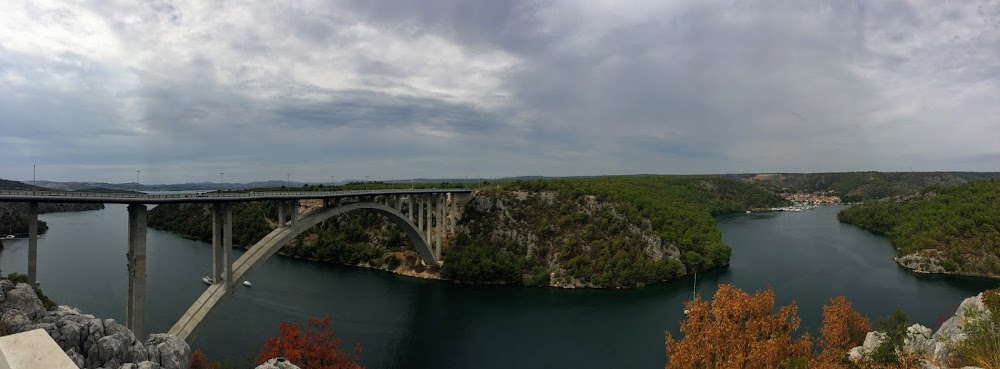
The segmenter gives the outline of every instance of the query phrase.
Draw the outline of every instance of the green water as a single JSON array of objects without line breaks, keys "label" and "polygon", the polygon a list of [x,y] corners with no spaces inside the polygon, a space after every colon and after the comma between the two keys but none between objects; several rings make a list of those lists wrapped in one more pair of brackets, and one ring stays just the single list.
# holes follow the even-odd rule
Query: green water
[{"label": "green water", "polygon": [[[402,277],[383,272],[334,266],[277,257],[268,261],[251,279],[253,288],[242,288],[213,315],[194,344],[213,358],[254,355],[282,321],[303,321],[309,317],[330,316],[347,349],[357,341],[363,345],[362,363],[370,368],[607,368],[611,367],[660,368],[665,364],[663,334],[666,329],[677,335],[683,302],[691,297],[692,279],[635,290],[618,291],[538,289],[497,286],[472,286]],[[832,296],[845,294],[863,314],[880,317],[900,305],[919,323],[934,327],[966,297],[1000,285],[1000,281],[970,278],[916,275],[896,266],[888,239],[837,221],[835,215],[839,208],[824,208],[798,213],[740,214],[718,218],[724,241],[734,249],[730,268],[698,276],[698,292],[711,295],[720,282],[751,290],[774,286],[780,304],[796,301],[806,329],[818,331],[821,307]],[[40,242],[38,271],[43,290],[59,303],[71,305],[98,316],[123,320],[125,295],[126,209],[120,204],[99,211],[41,215],[51,228]],[[211,256],[208,245],[150,229],[148,240],[148,291],[147,326],[151,332],[165,332],[206,287],[199,279],[208,269]],[[4,273],[26,271],[26,241],[5,242],[6,248],[0,256],[0,270]]]}]

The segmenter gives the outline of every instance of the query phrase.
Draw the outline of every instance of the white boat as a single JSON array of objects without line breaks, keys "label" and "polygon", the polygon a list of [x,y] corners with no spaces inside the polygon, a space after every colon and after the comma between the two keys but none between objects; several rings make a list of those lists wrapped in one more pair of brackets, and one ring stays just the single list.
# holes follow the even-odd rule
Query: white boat
[{"label": "white boat", "polygon": [[[696,294],[697,282],[697,273],[695,273],[694,276],[693,288],[692,295],[692,301],[696,300],[697,296]],[[684,313],[685,315],[689,315],[690,311],[689,309],[684,309]]]},{"label": "white boat", "polygon": [[247,287],[251,287],[252,285],[250,281],[246,280],[245,279],[242,283],[243,285]]},{"label": "white boat", "polygon": [[212,278],[207,276],[203,276],[202,279],[203,282],[209,285],[211,285],[213,284],[213,280]]},{"label": "white boat", "polygon": [[750,214],[751,212],[751,210],[746,210],[746,214]]},{"label": "white boat", "polygon": [[3,239],[14,239],[15,237],[14,235],[10,234],[3,236]]}]

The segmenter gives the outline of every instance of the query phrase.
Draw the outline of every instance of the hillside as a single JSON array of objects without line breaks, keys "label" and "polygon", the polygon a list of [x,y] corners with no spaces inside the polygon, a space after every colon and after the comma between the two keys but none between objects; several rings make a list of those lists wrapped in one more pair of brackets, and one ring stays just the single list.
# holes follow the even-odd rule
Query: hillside
[{"label": "hillside", "polygon": [[[635,176],[567,179],[519,180],[487,185],[465,209],[466,216],[458,224],[458,234],[445,245],[442,277],[476,283],[512,283],[534,285],[605,287],[633,287],[677,278],[682,275],[727,265],[731,251],[722,241],[712,214],[783,205],[785,201],[772,193],[739,181],[712,177]],[[401,231],[379,215],[359,212],[337,217],[303,235],[281,251],[285,255],[329,262],[389,269],[408,274],[428,273],[418,263],[412,246]],[[149,226],[205,241],[211,238],[208,206],[190,204],[160,205],[149,213]],[[234,204],[234,244],[246,247],[260,239],[274,227],[277,211],[273,204],[261,202]],[[319,203],[303,201],[303,210]]]},{"label": "hillside", "polygon": [[[17,236],[25,236],[28,232],[28,203],[0,203],[0,234],[13,234]],[[70,203],[66,204],[52,203],[41,203],[39,206],[39,214],[48,213],[78,211],[96,210],[105,208],[103,204],[86,204]],[[0,179],[0,190],[25,190],[50,191],[50,189],[14,181]],[[39,234],[44,233],[48,228],[47,224],[43,221],[39,221],[38,226]]]},{"label": "hillside", "polygon": [[994,178],[1000,178],[1000,173],[954,172],[845,172],[843,173],[787,173],[743,175],[738,178],[763,186],[776,192],[823,192],[832,191],[832,194],[839,196],[846,202],[862,201],[916,193],[927,186],[949,186],[962,184],[970,181]]},{"label": "hillside", "polygon": [[958,186],[929,188],[918,195],[881,201],[872,201],[846,209],[837,216],[842,221],[857,225],[889,236],[899,253],[897,260],[901,265],[922,272],[980,275],[1000,277],[1000,179],[969,182]]}]

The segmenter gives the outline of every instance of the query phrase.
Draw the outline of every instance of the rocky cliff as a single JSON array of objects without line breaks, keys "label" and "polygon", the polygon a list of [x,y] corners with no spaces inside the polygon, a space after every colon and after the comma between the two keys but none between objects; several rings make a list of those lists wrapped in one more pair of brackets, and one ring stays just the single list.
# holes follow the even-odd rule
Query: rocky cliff
[{"label": "rocky cliff", "polygon": [[[907,328],[906,335],[902,349],[906,353],[915,355],[919,358],[921,368],[934,369],[943,369],[964,366],[955,364],[961,361],[956,351],[956,345],[967,339],[965,326],[992,314],[984,303],[984,296],[981,292],[979,295],[965,299],[961,304],[954,315],[945,321],[936,332],[919,324],[915,324]],[[884,340],[884,333],[875,331],[867,334],[864,344],[850,350],[849,357],[855,361],[861,360],[878,348]],[[976,367],[963,367],[969,369]]]},{"label": "rocky cliff", "polygon": [[22,283],[15,284],[8,280],[0,280],[0,334],[12,334],[40,328],[45,330],[79,367],[85,369],[103,368],[108,369],[188,369],[191,362],[191,349],[182,339],[164,334],[153,334],[143,343],[129,329],[111,319],[101,319],[72,307],[60,305],[51,310],[44,309],[42,302],[29,285]]}]

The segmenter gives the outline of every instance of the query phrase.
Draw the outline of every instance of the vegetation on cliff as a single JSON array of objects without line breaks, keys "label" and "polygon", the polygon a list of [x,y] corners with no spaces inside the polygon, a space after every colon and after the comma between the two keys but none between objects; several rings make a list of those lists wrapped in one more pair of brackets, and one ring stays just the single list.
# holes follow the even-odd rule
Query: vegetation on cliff
[{"label": "vegetation on cliff", "polygon": [[970,274],[1000,277],[1000,179],[971,182],[957,186],[927,188],[922,195],[879,201],[873,201],[851,207],[839,213],[838,218],[842,221],[888,235],[901,255],[915,255],[925,265],[916,269],[935,272],[934,266],[940,263],[946,273]]},{"label": "vegetation on cliff", "polygon": [[460,225],[460,234],[453,246],[446,250],[443,272],[446,277],[471,282],[498,282],[580,287],[633,287],[675,279],[682,275],[728,265],[731,249],[723,243],[712,214],[783,205],[786,201],[772,193],[743,182],[715,177],[643,176],[564,179],[522,180],[498,183],[497,187],[482,189],[474,202],[466,207],[466,213]]}]

